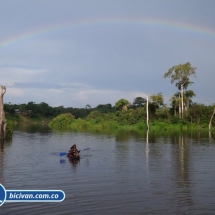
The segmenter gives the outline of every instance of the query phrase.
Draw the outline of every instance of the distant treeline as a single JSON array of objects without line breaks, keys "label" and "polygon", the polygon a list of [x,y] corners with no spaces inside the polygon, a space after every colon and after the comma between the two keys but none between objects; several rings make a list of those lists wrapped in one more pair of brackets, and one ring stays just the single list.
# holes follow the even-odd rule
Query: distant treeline
[{"label": "distant treeline", "polygon": [[44,117],[55,117],[61,114],[66,113],[71,113],[76,119],[80,118],[84,118],[91,112],[95,110],[97,110],[102,113],[114,112],[115,111],[115,107],[114,107],[110,104],[104,104],[99,105],[95,108],[91,108],[91,106],[87,104],[85,108],[77,108],[60,106],[56,107],[52,107],[47,104],[48,103],[42,102],[38,104],[34,102],[29,102],[26,104],[17,104],[5,103],[4,106],[4,110],[6,113],[11,115],[16,114],[20,114],[29,117],[43,116]]}]

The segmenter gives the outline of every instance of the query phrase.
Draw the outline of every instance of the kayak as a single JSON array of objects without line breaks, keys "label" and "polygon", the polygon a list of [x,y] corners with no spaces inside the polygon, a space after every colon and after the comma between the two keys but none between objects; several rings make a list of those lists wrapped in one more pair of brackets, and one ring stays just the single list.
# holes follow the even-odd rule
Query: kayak
[{"label": "kayak", "polygon": [[76,157],[70,154],[67,154],[67,157],[73,160],[79,160],[80,158],[80,156]]}]

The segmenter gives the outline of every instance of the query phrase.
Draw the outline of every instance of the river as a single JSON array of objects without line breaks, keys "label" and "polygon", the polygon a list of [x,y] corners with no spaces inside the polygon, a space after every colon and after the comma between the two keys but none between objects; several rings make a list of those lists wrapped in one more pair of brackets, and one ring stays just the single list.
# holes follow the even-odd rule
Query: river
[{"label": "river", "polygon": [[[73,132],[53,131],[46,127],[31,127],[24,129],[15,129],[12,140],[1,143],[0,152],[0,183],[8,190],[63,190],[66,198],[61,202],[5,202],[0,208],[0,214],[84,214],[89,215],[104,214],[166,214],[215,214],[215,136],[201,133],[187,134],[166,134],[126,132],[120,132],[116,134],[107,134],[83,132]],[[59,156],[59,152],[67,152],[72,144],[76,144],[78,149],[82,150],[80,161],[72,162],[65,156]]]}]

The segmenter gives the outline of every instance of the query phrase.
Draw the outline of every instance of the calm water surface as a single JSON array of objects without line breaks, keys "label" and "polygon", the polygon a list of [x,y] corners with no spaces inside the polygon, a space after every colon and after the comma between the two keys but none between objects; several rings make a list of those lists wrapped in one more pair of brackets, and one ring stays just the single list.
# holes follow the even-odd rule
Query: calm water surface
[{"label": "calm water surface", "polygon": [[[67,196],[64,201],[57,203],[13,203],[5,202],[0,209],[0,214],[107,214],[205,214],[215,214],[215,136],[206,134],[178,135],[163,135],[147,134],[137,135],[133,133],[121,133],[114,135],[71,132],[57,132],[44,128],[29,128],[25,130],[16,130],[11,141],[1,144],[0,153],[0,183],[4,185],[6,190],[44,190],[63,190]],[[68,151],[72,144],[77,144],[78,149],[91,148],[81,152],[81,160],[73,163],[65,157],[59,157],[60,152]]]}]

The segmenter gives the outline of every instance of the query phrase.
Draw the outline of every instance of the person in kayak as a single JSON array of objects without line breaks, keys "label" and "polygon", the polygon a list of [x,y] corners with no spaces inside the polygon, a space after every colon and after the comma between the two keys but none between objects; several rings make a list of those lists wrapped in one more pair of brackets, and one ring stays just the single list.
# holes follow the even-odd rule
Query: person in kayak
[{"label": "person in kayak", "polygon": [[68,157],[73,158],[77,158],[75,159],[79,158],[79,154],[80,150],[77,150],[76,145],[75,143],[70,149],[67,155]]}]

